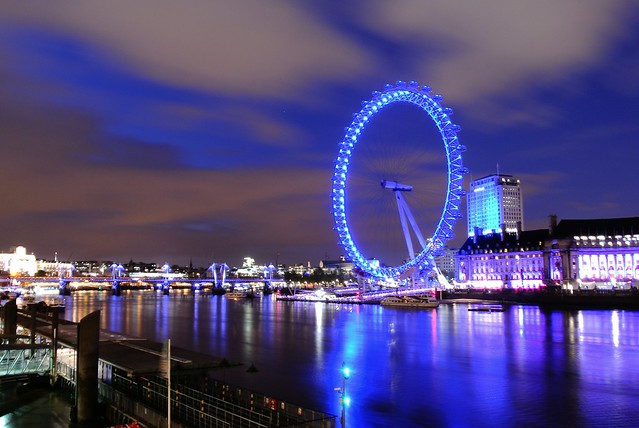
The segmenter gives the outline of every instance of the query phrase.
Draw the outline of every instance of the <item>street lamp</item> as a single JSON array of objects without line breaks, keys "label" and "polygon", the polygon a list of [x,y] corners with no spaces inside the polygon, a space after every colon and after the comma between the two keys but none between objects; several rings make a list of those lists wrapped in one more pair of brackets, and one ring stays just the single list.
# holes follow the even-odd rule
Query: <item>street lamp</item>
[{"label": "street lamp", "polygon": [[346,407],[350,406],[351,401],[350,397],[346,393],[346,381],[350,376],[350,368],[346,366],[343,361],[341,369],[342,377],[342,387],[335,388],[335,391],[340,392],[340,403],[342,407],[342,410],[340,419],[342,428],[346,428]]}]

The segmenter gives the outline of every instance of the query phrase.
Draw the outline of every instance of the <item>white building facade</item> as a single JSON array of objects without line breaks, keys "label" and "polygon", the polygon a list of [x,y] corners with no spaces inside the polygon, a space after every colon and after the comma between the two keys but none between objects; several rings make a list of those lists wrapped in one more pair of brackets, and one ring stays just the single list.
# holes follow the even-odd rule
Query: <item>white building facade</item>
[{"label": "white building facade", "polygon": [[559,286],[566,289],[633,289],[639,286],[639,217],[627,218],[583,220],[564,220],[557,224],[556,216],[552,216],[549,229],[526,231],[515,234],[498,234],[469,237],[455,257],[457,286],[487,289],[499,289],[503,288],[522,289],[540,288],[548,285]]},{"label": "white building facade", "polygon": [[544,286],[544,245],[549,235],[548,230],[536,230],[515,234],[494,234],[469,238],[456,255],[456,282],[465,287],[488,289],[512,288],[517,289],[536,289]]},{"label": "white building facade", "polygon": [[580,287],[626,288],[639,283],[639,217],[627,218],[584,220],[564,220],[555,226],[553,220],[550,227],[554,229],[554,239],[546,243],[548,269],[546,274],[554,281],[564,283],[568,282],[575,283]]},{"label": "white building facade", "polygon": [[38,269],[36,257],[32,254],[27,254],[25,246],[18,246],[13,248],[7,253],[0,253],[0,270],[7,272],[10,276],[18,276],[22,275],[27,276],[34,276]]}]

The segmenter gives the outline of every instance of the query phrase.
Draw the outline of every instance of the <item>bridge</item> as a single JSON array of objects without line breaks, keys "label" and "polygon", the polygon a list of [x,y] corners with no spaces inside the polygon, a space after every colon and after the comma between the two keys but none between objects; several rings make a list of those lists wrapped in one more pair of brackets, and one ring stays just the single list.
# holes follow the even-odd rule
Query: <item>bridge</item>
[{"label": "bridge", "polygon": [[219,291],[242,285],[254,288],[265,287],[271,288],[286,285],[282,280],[260,277],[243,277],[218,279],[214,278],[186,278],[175,275],[167,275],[150,277],[138,276],[140,277],[114,276],[105,277],[30,277],[26,276],[18,277],[0,277],[0,291],[13,291],[23,289],[39,291],[43,294],[69,294],[73,291],[92,290],[105,290],[110,289],[118,296],[123,289],[150,289],[161,290],[167,295],[170,289],[188,289],[192,291]]}]

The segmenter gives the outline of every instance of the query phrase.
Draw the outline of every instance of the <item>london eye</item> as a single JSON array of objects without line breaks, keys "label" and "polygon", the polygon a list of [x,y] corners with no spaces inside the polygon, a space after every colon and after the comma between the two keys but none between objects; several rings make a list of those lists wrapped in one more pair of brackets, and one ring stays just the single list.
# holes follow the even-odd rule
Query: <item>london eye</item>
[{"label": "london eye", "polygon": [[[428,274],[434,270],[434,258],[442,253],[446,242],[454,237],[453,228],[457,219],[461,217],[460,205],[463,194],[463,175],[468,172],[462,163],[462,152],[466,150],[457,137],[460,127],[451,121],[452,109],[441,106],[442,95],[431,94],[431,87],[399,81],[395,85],[387,84],[382,92],[374,91],[370,100],[362,103],[363,107],[356,113],[340,144],[332,180],[332,211],[340,245],[359,271],[377,280],[398,279]],[[422,230],[434,230],[430,236],[424,236]],[[389,120],[397,125],[384,124],[385,117]],[[381,235],[392,235],[382,243]],[[445,147],[442,155],[440,140]]]}]

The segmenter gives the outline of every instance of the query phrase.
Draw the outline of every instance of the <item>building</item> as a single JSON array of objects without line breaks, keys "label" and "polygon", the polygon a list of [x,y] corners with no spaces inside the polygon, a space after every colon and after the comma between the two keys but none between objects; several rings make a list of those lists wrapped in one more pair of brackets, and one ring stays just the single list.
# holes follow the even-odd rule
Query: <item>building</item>
[{"label": "building", "polygon": [[339,260],[324,260],[320,261],[319,266],[323,271],[327,275],[341,275],[345,277],[352,275],[354,264],[352,261],[346,259],[344,255],[340,255]]},{"label": "building", "polygon": [[538,288],[544,286],[544,253],[545,243],[549,236],[549,230],[542,229],[509,234],[505,233],[488,235],[478,235],[468,238],[455,257],[456,269],[456,282],[469,287],[493,289],[510,288]]},{"label": "building", "polygon": [[309,261],[308,260],[306,264],[300,264],[292,265],[288,266],[288,267],[286,271],[291,274],[295,275],[304,276],[308,276],[312,273],[313,269],[311,266],[311,262]]},{"label": "building", "polygon": [[38,267],[35,255],[31,254],[27,254],[25,247],[21,246],[12,247],[8,253],[0,253],[0,270],[5,272],[12,276],[33,276],[37,272]]},{"label": "building", "polygon": [[639,217],[606,219],[580,220],[563,220],[557,224],[555,215],[550,218],[551,237],[546,243],[546,256],[547,274],[553,282],[565,284],[570,283],[579,287],[627,288],[639,284]]},{"label": "building", "polygon": [[478,235],[468,238],[455,257],[456,269],[456,285],[464,287],[485,288],[538,288],[549,285],[560,286],[567,289],[590,288],[629,288],[639,286],[639,217],[607,219],[579,220],[563,220],[557,224],[557,216],[551,215],[548,229],[486,235]]},{"label": "building", "polygon": [[74,263],[75,271],[74,275],[81,276],[97,277],[98,276],[110,276],[111,272],[110,273],[111,265],[114,263],[111,261],[80,260],[82,261],[75,261]]},{"label": "building", "polygon": [[52,261],[44,260],[37,260],[37,272],[46,276],[55,276],[70,277],[75,275],[75,268],[72,262],[61,262],[57,260]]},{"label": "building", "polygon": [[522,197],[519,179],[509,175],[502,175],[498,174],[481,178],[470,183],[470,187],[467,197],[467,215],[468,236],[508,233],[516,233],[523,229],[523,214]]},{"label": "building", "polygon": [[135,262],[131,259],[129,262],[124,264],[123,266],[126,272],[131,273],[141,274],[154,273],[162,272],[162,269],[158,267],[158,264],[153,262],[152,263],[142,262]]},{"label": "building", "polygon": [[454,248],[444,247],[443,253],[439,256],[435,257],[435,264],[436,266],[446,278],[450,278],[454,277],[455,271],[455,256],[459,250]]}]

